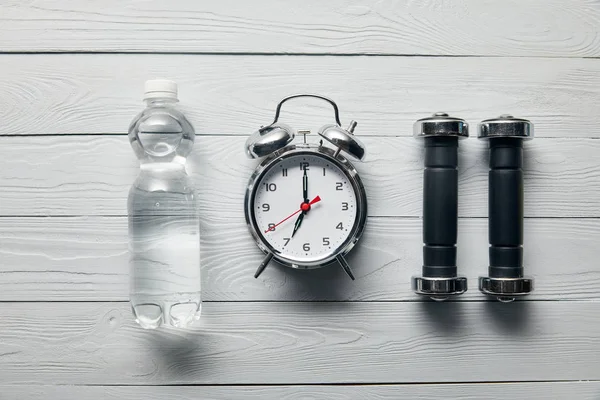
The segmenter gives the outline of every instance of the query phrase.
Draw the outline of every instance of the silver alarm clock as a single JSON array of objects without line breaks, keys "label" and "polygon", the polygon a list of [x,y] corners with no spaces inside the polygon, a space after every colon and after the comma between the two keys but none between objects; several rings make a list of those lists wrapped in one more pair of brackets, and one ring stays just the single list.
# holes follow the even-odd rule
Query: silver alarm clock
[{"label": "silver alarm clock", "polygon": [[[348,129],[343,129],[340,122],[338,106],[330,99],[319,95],[302,94],[285,97],[277,106],[274,121],[252,134],[246,142],[246,153],[251,158],[264,158],[250,178],[245,197],[245,218],[251,234],[259,247],[266,255],[255,274],[257,278],[272,259],[285,266],[306,269],[322,267],[337,261],[349,276],[354,279],[352,272],[344,257],[357,243],[365,228],[367,212],[367,201],[364,187],[356,170],[344,155],[360,160],[365,157],[365,147],[353,134],[357,122],[352,121]],[[318,133],[323,140],[316,144],[306,143],[306,130],[300,143],[292,144],[297,132],[288,125],[278,122],[281,108],[286,101],[301,97],[309,97],[324,100],[333,106],[336,124],[328,124],[319,129]]]}]

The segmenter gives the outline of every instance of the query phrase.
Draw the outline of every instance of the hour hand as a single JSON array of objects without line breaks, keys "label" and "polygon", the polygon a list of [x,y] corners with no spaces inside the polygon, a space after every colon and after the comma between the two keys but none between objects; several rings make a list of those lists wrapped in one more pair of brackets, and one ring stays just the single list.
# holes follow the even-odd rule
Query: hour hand
[{"label": "hour hand", "polygon": [[291,237],[293,238],[295,234],[301,225],[305,214],[304,210],[298,217],[295,223],[293,231]]}]

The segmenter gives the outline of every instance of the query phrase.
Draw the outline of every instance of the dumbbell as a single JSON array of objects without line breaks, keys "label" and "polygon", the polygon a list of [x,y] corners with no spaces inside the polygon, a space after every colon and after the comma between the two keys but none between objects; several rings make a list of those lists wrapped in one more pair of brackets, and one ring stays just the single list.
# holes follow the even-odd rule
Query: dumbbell
[{"label": "dumbbell", "polygon": [[523,270],[523,165],[523,141],[533,139],[533,125],[530,121],[513,117],[509,115],[503,115],[498,118],[485,120],[480,123],[478,129],[478,137],[489,141],[488,218],[489,242],[489,263],[488,276],[479,278],[479,288],[482,293],[496,297],[499,301],[510,302],[521,296],[529,294],[533,289],[533,278],[524,277]]},{"label": "dumbbell", "polygon": [[425,145],[423,192],[423,257],[422,276],[412,277],[412,288],[418,294],[427,296],[436,301],[442,301],[451,296],[462,294],[467,290],[467,278],[457,276],[456,256],[458,191],[458,139],[468,137],[468,124],[462,119],[450,117],[445,113],[437,113],[430,117],[418,120],[414,125],[414,137],[423,140]]}]

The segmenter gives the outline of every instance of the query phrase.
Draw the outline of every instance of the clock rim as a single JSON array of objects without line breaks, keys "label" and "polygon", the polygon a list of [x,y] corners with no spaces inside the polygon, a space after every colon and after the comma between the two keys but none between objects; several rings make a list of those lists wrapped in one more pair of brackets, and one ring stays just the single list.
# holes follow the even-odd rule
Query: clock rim
[{"label": "clock rim", "polygon": [[[314,269],[324,267],[336,261],[337,257],[347,255],[361,238],[366,226],[367,208],[367,200],[365,188],[357,171],[350,161],[330,148],[319,145],[306,144],[304,145],[289,145],[275,152],[264,159],[257,167],[251,176],[247,186],[244,200],[245,208],[245,220],[252,237],[259,248],[264,254],[272,254],[275,261],[284,266],[299,269]],[[283,257],[277,250],[272,247],[259,231],[255,218],[254,201],[258,183],[269,170],[282,159],[301,154],[307,154],[324,158],[337,166],[348,179],[352,186],[356,196],[356,217],[352,228],[343,243],[326,257],[310,262],[301,262]]]}]

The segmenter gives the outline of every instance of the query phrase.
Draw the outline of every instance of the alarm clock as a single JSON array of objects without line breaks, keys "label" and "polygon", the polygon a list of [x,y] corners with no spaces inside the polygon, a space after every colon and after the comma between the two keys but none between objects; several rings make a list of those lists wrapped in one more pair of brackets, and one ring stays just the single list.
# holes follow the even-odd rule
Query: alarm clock
[{"label": "alarm clock", "polygon": [[[327,97],[311,94],[300,94],[284,98],[277,106],[273,123],[260,128],[249,137],[245,145],[247,156],[254,159],[264,158],[249,179],[245,197],[245,218],[251,235],[260,249],[265,255],[254,276],[258,277],[272,260],[290,268],[306,269],[319,268],[337,262],[353,281],[354,276],[345,258],[362,236],[366,224],[367,208],[366,192],[357,172],[346,156],[362,161],[365,156],[365,146],[353,135],[357,124],[354,120],[347,129],[342,128],[337,104]],[[321,139],[318,143],[306,143],[307,131],[300,131],[304,139],[298,143],[293,143],[297,133],[293,128],[279,121],[281,107],[287,101],[302,97],[310,97],[328,102],[334,108],[335,124],[324,125],[317,131]]]}]

